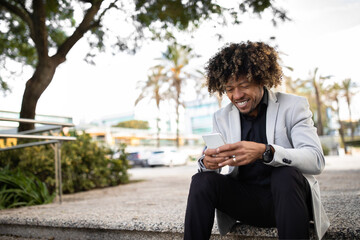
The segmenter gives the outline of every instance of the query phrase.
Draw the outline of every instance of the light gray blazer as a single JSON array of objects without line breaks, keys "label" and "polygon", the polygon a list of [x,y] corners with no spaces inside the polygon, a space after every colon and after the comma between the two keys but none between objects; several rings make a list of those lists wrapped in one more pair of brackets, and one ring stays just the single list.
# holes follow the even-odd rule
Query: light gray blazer
[{"label": "light gray blazer", "polygon": [[[325,166],[325,162],[322,149],[321,144],[312,120],[312,116],[307,99],[303,97],[282,93],[275,93],[269,90],[266,120],[266,133],[268,144],[271,144],[275,150],[274,159],[268,164],[275,167],[284,166],[291,166],[300,170],[308,181],[311,188],[315,229],[318,239],[322,239],[330,224],[321,202],[319,184],[313,175],[320,174]],[[222,134],[227,143],[233,143],[241,141],[241,128],[239,110],[231,103],[225,107],[215,112],[213,119],[213,132],[218,132]],[[236,220],[217,210],[216,215],[220,234],[223,235],[230,231]],[[236,176],[238,167],[230,167],[229,172],[230,176]],[[198,164],[202,171],[208,171],[202,164]]]}]

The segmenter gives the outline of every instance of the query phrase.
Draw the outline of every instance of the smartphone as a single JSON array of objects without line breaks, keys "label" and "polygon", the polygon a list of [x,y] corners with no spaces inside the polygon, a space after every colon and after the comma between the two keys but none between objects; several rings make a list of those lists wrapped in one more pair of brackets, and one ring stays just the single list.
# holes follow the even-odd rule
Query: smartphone
[{"label": "smartphone", "polygon": [[[223,137],[220,133],[210,133],[212,134],[207,134],[202,136],[207,146],[207,148],[212,149],[214,149],[226,144],[226,143]],[[220,173],[225,175],[228,174],[229,174],[229,166],[227,165],[225,166],[223,166],[220,172]]]},{"label": "smartphone", "polygon": [[210,133],[212,134],[207,134],[202,136],[207,146],[207,148],[212,149],[214,149],[226,144],[226,143],[223,137],[220,133]]}]

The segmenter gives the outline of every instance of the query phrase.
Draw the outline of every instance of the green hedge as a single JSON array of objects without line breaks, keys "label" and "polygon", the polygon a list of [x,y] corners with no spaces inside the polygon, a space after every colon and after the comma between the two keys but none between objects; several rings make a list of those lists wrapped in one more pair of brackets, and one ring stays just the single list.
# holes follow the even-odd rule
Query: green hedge
[{"label": "green hedge", "polygon": [[[72,133],[72,135],[77,137],[76,141],[63,142],[61,149],[62,180],[64,193],[71,193],[93,189],[117,185],[121,183],[127,183],[129,180],[127,169],[129,168],[125,151],[125,145],[120,145],[119,150],[121,153],[119,159],[111,159],[112,151],[108,148],[101,146],[94,142],[88,134],[84,133],[80,134]],[[12,169],[17,169],[30,172],[36,176],[40,181],[45,183],[51,193],[55,190],[54,152],[50,145],[42,145],[12,151],[0,152],[0,169],[8,166]]]}]

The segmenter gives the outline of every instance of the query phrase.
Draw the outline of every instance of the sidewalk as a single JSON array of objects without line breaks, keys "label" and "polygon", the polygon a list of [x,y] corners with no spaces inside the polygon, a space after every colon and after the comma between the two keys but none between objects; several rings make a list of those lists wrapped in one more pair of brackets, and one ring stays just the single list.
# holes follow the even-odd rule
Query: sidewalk
[{"label": "sidewalk", "polygon": [[[140,168],[131,170],[132,178],[146,180],[135,183],[108,188],[73,194],[65,195],[62,204],[52,204],[0,211],[0,235],[13,235],[25,238],[64,239],[182,239],[183,225],[187,196],[191,177],[196,171],[196,164],[192,163],[187,166],[168,168]],[[318,178],[322,192],[322,201],[332,224],[326,237],[333,239],[337,238],[348,239],[360,238],[360,156],[345,156],[340,159],[339,157],[326,157],[327,165],[323,173]],[[217,228],[214,225],[213,234],[213,239],[219,239]],[[268,233],[260,237],[266,238],[275,238],[274,233]],[[239,236],[230,235],[223,239],[234,239]],[[3,236],[1,240],[8,238]]]},{"label": "sidewalk", "polygon": [[360,239],[360,159],[360,155],[355,156],[331,157],[326,157],[326,166],[323,174],[317,177],[320,183],[321,195],[324,207],[329,217],[331,225],[328,232],[333,233],[324,236],[330,236],[334,239]]}]

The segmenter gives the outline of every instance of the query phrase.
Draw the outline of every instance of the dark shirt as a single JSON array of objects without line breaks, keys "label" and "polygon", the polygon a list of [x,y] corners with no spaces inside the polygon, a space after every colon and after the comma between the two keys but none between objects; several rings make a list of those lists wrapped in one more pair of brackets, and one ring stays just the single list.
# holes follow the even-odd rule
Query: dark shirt
[{"label": "dark shirt", "polygon": [[[268,104],[268,92],[266,88],[264,88],[264,94],[262,99],[259,104],[258,115],[255,117],[248,116],[240,113],[241,125],[241,140],[250,141],[267,144],[266,129],[266,112]],[[239,167],[238,175],[238,179],[246,182],[252,184],[262,185],[266,185],[270,184],[270,176],[272,167],[264,164],[260,158],[254,162],[250,164],[243,166]]]}]

